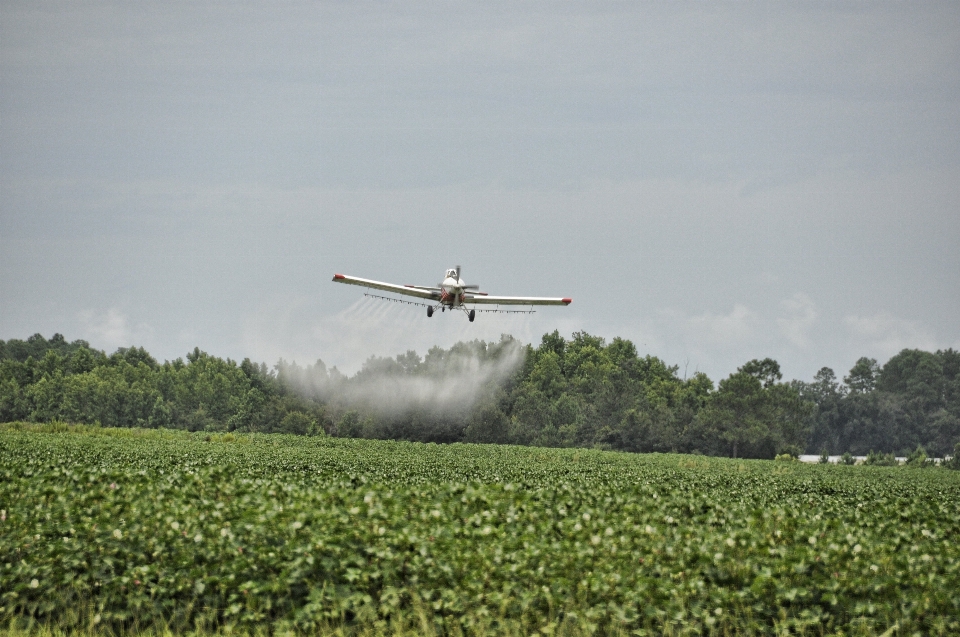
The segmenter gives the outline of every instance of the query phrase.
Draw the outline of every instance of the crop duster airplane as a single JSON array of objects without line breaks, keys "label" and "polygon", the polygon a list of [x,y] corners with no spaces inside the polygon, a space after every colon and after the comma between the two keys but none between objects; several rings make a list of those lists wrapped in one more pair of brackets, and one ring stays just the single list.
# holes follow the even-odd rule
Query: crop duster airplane
[{"label": "crop duster airplane", "polygon": [[334,274],[333,281],[336,282],[367,287],[428,300],[434,303],[426,305],[428,317],[432,317],[436,309],[463,310],[471,323],[475,318],[475,309],[467,309],[466,304],[513,305],[570,305],[572,298],[493,296],[478,290],[478,285],[467,285],[460,277],[461,266],[457,265],[455,269],[448,269],[443,282],[433,287],[393,284],[339,274]]}]

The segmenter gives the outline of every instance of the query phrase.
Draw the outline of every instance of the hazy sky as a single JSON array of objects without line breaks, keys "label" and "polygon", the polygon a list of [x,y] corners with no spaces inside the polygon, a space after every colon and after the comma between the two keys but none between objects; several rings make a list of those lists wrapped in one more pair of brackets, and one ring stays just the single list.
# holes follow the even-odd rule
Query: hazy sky
[{"label": "hazy sky", "polygon": [[[94,3],[3,0],[0,11],[0,339],[59,332],[109,350],[140,344],[163,360],[199,347],[213,354],[275,363],[279,357],[355,371],[365,358],[509,333],[528,343],[555,329],[624,337],[686,372],[705,371],[717,381],[751,358],[774,356],[788,378],[808,379],[824,364],[843,374],[864,354],[884,361],[902,348],[960,348],[960,3],[778,2],[528,2]],[[478,315],[477,320],[367,299],[360,288],[331,283],[334,272],[403,283],[434,284],[455,264],[463,264],[463,278],[494,294],[571,296],[572,306],[540,308],[535,315]]]}]

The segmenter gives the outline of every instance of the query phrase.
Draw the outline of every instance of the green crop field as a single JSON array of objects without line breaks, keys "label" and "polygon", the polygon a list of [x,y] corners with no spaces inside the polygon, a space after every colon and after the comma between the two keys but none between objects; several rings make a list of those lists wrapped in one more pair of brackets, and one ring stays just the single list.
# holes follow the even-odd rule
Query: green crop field
[{"label": "green crop field", "polygon": [[148,631],[458,634],[960,634],[960,472],[939,469],[827,466],[672,455],[640,455],[584,450],[454,444],[442,445],[288,436],[242,435],[18,425],[0,426],[0,619],[9,631],[134,633]]}]

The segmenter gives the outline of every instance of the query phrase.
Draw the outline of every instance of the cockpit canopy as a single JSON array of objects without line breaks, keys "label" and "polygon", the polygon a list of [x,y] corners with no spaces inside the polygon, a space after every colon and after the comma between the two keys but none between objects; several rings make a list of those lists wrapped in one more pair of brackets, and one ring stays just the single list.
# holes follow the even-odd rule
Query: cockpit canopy
[{"label": "cockpit canopy", "polygon": [[457,275],[456,270],[452,269],[446,271],[446,277],[457,279]]}]

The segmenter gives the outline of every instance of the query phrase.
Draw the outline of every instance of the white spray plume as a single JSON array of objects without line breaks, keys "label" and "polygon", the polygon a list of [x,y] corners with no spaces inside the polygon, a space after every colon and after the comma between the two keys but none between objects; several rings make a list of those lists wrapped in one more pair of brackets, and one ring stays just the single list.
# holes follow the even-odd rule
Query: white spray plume
[{"label": "white spray plume", "polygon": [[504,335],[498,343],[487,343],[479,340],[458,343],[447,351],[434,346],[422,360],[413,350],[391,359],[371,357],[353,377],[345,377],[334,368],[328,372],[322,361],[306,368],[280,362],[280,373],[283,380],[308,396],[320,399],[339,410],[356,408],[390,417],[402,416],[415,411],[436,415],[453,411],[463,412],[470,409],[478,400],[493,395],[498,387],[514,373],[523,360],[525,347],[511,337]]}]

